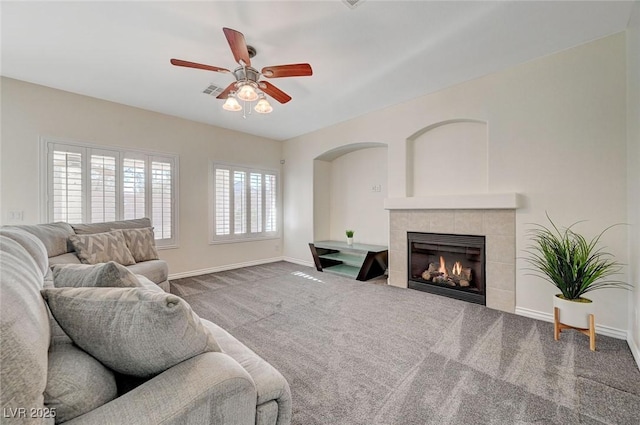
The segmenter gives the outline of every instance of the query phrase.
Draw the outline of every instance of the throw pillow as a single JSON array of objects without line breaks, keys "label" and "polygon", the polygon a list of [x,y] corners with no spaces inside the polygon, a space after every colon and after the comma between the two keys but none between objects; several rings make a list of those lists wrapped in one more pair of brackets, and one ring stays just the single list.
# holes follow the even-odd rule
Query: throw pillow
[{"label": "throw pillow", "polygon": [[135,261],[140,262],[159,259],[158,253],[157,253],[153,228],[147,227],[148,228],[126,229],[122,229],[127,246],[132,254]]},{"label": "throw pillow", "polygon": [[143,288],[49,288],[41,291],[48,304],[53,315],[63,329],[76,344],[108,367],[120,373],[141,377],[153,376],[183,361],[207,351],[222,351],[212,335],[186,302],[178,296]]},{"label": "throw pillow", "polygon": [[51,347],[48,358],[48,371],[46,388],[44,394],[44,403],[47,408],[55,409],[56,415],[55,419],[56,423],[62,423],[88,412],[112,400],[117,397],[117,387],[114,374],[97,360],[86,353],[73,344],[60,344]]},{"label": "throw pillow", "polygon": [[142,286],[134,274],[122,265],[112,261],[95,265],[77,264],[53,265],[53,283],[54,287],[138,287]]},{"label": "throw pillow", "polygon": [[82,263],[91,264],[105,263],[110,261],[114,261],[123,265],[128,265],[135,264],[135,260],[127,247],[122,230],[111,231],[111,232],[82,235],[73,235],[68,237]]}]

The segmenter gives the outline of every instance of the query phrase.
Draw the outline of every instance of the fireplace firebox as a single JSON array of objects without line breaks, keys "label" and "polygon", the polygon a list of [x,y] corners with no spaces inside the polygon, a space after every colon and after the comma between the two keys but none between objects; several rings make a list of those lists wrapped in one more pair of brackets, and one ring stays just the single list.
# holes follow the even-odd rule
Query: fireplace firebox
[{"label": "fireplace firebox", "polygon": [[486,305],[485,280],[485,236],[428,233],[408,232],[408,284],[410,288],[471,302]]}]

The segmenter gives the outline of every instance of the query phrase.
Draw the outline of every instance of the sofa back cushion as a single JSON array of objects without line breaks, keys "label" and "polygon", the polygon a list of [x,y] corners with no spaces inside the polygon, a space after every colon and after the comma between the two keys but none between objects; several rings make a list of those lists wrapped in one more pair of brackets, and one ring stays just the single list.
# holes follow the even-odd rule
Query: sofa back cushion
[{"label": "sofa back cushion", "polygon": [[6,236],[0,235],[0,341],[0,388],[0,408],[4,413],[2,424],[36,424],[50,422],[51,419],[23,417],[18,414],[11,414],[21,408],[43,408],[43,394],[46,387],[47,375],[47,355],[50,339],[50,331],[47,307],[40,294],[43,284],[43,274],[36,262],[22,245]]},{"label": "sofa back cushion", "polygon": [[208,351],[221,351],[216,341],[186,301],[174,295],[144,288],[86,288],[45,288],[42,293],[58,323],[71,338],[75,344],[111,369],[122,374],[143,377],[153,376],[187,359]]},{"label": "sofa back cushion", "polygon": [[2,227],[0,230],[0,235],[4,236],[15,241],[25,249],[34,262],[36,266],[44,276],[48,271],[48,254],[45,247],[40,239],[31,233],[19,228]]},{"label": "sofa back cushion", "polygon": [[151,222],[149,218],[142,218],[136,219],[99,223],[81,224],[71,224],[71,226],[77,235],[88,234],[103,233],[111,231],[113,229],[127,229],[138,228],[151,227]]},{"label": "sofa back cushion", "polygon": [[74,234],[73,228],[67,223],[61,222],[56,223],[29,225],[4,226],[5,229],[14,229],[16,228],[24,230],[32,234],[42,241],[49,257],[52,257],[60,255],[73,251],[73,250],[68,244],[68,237]]}]

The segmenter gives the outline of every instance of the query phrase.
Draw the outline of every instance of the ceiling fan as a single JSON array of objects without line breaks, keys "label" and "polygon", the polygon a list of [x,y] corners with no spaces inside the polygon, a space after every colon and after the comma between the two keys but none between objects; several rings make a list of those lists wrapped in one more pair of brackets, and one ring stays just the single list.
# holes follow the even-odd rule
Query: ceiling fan
[{"label": "ceiling fan", "polygon": [[216,97],[220,99],[227,99],[223,106],[225,110],[238,111],[243,107],[237,102],[236,98],[248,102],[258,101],[254,109],[260,113],[269,113],[273,109],[266,99],[265,94],[283,104],[291,100],[290,96],[267,81],[260,80],[261,76],[268,78],[280,78],[285,77],[312,76],[312,68],[308,63],[268,66],[259,71],[251,66],[251,58],[255,56],[256,50],[251,46],[247,46],[244,36],[241,32],[228,28],[222,28],[235,59],[240,66],[232,71],[225,68],[191,62],[178,59],[171,59],[171,65],[200,69],[223,73],[232,73],[236,80]]}]

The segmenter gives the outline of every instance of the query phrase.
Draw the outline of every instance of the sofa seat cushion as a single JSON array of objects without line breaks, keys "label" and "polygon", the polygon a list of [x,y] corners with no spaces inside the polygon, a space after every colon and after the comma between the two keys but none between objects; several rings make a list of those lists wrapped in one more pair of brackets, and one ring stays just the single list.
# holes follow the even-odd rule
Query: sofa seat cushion
[{"label": "sofa seat cushion", "polygon": [[255,353],[222,328],[208,320],[202,319],[202,321],[211,332],[220,346],[223,352],[231,357],[239,363],[249,374],[255,382],[257,393],[257,406],[275,399],[278,403],[279,409],[278,415],[291,415],[291,398],[289,385],[281,373]]},{"label": "sofa seat cushion", "polygon": [[153,282],[159,284],[167,281],[168,277],[168,267],[167,263],[163,260],[151,260],[147,261],[138,263],[127,266],[127,268],[135,274],[143,275]]},{"label": "sofa seat cushion", "polygon": [[92,265],[79,264],[55,265],[52,270],[53,276],[53,283],[55,287],[140,287],[141,285],[135,274],[124,266],[113,261]]},{"label": "sofa seat cushion", "polygon": [[55,423],[61,423],[88,412],[116,398],[118,393],[114,373],[108,369],[97,360],[73,344],[52,345],[48,358],[48,378],[44,396],[44,403],[48,408],[55,409],[56,414]]},{"label": "sofa seat cushion", "polygon": [[117,262],[123,265],[128,265],[135,264],[135,261],[127,246],[121,229],[115,231],[86,235],[71,235],[69,239],[82,263],[87,264],[95,264],[113,261]]},{"label": "sofa seat cushion", "polygon": [[49,257],[49,266],[52,267],[58,264],[82,264],[82,263],[75,252],[71,252],[53,257]]},{"label": "sofa seat cushion", "polygon": [[[20,243],[0,234],[0,320],[0,409],[7,413],[9,409],[28,408],[44,408],[43,394],[46,386],[47,374],[47,355],[50,339],[48,312],[40,294],[43,284],[43,275],[36,262]],[[1,419],[3,424],[39,424],[49,422],[43,418],[23,418],[16,416]]]},{"label": "sofa seat cushion", "polygon": [[189,358],[208,351],[221,351],[211,333],[201,322],[199,318],[185,301],[174,295],[143,288],[50,288],[41,291],[54,317],[74,343],[113,370],[123,374],[141,377],[153,376]]}]

